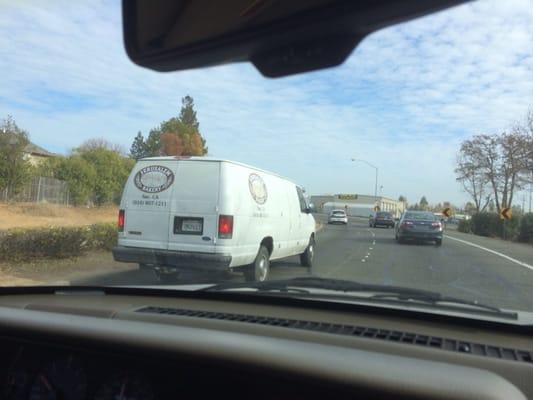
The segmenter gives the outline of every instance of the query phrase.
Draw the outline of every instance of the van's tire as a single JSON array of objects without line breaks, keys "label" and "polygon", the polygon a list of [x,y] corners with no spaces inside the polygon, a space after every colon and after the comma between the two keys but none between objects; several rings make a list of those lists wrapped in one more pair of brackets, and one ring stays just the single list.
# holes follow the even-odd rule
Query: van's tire
[{"label": "van's tire", "polygon": [[436,239],[435,244],[437,246],[441,246],[442,244],[442,239]]},{"label": "van's tire", "polygon": [[258,282],[267,281],[270,269],[270,259],[269,261],[270,254],[267,248],[263,245],[261,245],[257,255],[255,261],[244,270],[244,277],[247,282]]},{"label": "van's tire", "polygon": [[300,254],[300,262],[302,266],[310,268],[313,266],[314,257],[315,249],[315,243],[314,238],[310,237],[309,243],[304,252],[304,253]]}]

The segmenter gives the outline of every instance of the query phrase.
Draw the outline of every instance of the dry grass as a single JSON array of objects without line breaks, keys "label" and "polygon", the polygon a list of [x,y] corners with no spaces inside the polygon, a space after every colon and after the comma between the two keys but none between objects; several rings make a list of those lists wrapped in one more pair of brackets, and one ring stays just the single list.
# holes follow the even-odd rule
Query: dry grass
[{"label": "dry grass", "polygon": [[116,206],[112,206],[96,208],[73,207],[69,207],[47,204],[23,203],[8,204],[0,203],[0,230],[18,227],[64,226],[75,226],[88,225],[101,222],[115,222],[117,217],[118,209]]},{"label": "dry grass", "polygon": [[6,274],[2,272],[0,272],[0,287],[21,286],[33,286],[42,284],[42,282],[25,278],[18,277]]},{"label": "dry grass", "polygon": [[82,281],[86,279],[93,279],[98,276],[129,271],[134,271],[138,270],[138,264],[121,263],[114,261],[111,252],[101,251],[92,251],[82,256],[74,258],[56,260],[44,259],[31,262],[15,263],[0,263],[0,286],[19,286],[50,285],[68,285],[73,281]]}]

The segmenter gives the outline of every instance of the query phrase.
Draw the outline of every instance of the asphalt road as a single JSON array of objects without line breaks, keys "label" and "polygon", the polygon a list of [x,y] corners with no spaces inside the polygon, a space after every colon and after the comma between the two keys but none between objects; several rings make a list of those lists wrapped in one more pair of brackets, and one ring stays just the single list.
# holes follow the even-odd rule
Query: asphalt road
[{"label": "asphalt road", "polygon": [[[516,244],[488,238],[480,238],[447,230],[442,246],[438,247],[431,243],[398,244],[394,239],[394,229],[369,228],[366,219],[351,219],[348,225],[327,225],[318,233],[315,262],[311,271],[300,266],[298,256],[272,262],[270,279],[281,279],[311,274],[323,277],[353,280],[366,283],[411,287],[435,291],[506,308],[528,310],[533,309],[533,246]],[[155,285],[159,284],[152,271],[134,270],[97,276],[70,283],[88,285]],[[223,275],[181,275],[176,283],[193,283],[216,282],[222,280],[243,281],[242,275],[234,273]]]}]

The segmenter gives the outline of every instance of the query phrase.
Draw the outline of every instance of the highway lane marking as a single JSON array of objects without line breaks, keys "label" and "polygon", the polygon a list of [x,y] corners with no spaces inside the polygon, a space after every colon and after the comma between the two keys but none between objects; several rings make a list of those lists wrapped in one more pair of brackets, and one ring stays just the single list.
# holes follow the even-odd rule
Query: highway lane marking
[{"label": "highway lane marking", "polygon": [[531,265],[511,257],[504,254],[496,251],[476,244],[460,239],[448,235],[444,235],[446,238],[457,241],[462,243],[488,252],[503,258],[526,268],[533,270],[533,266]]}]

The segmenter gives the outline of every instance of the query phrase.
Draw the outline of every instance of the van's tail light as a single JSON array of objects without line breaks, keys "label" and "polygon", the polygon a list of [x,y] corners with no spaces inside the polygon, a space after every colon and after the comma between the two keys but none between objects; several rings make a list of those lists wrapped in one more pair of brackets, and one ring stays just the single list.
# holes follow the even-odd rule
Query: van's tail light
[{"label": "van's tail light", "polygon": [[438,230],[442,229],[442,225],[441,222],[433,222],[432,224],[432,228],[434,229],[438,229]]},{"label": "van's tail light", "polygon": [[118,219],[118,230],[119,232],[123,232],[124,231],[125,217],[125,210],[121,210],[123,209],[119,210]]},{"label": "van's tail light", "polygon": [[219,217],[218,232],[218,237],[221,238],[226,239],[230,239],[232,238],[233,230],[233,216],[225,215],[220,215]]}]

